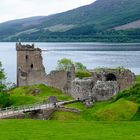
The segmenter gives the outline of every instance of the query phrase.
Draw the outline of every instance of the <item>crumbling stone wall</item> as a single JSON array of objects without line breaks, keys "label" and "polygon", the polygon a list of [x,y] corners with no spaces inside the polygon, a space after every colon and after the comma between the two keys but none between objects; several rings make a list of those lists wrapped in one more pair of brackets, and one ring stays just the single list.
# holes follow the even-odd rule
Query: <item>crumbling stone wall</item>
[{"label": "crumbling stone wall", "polygon": [[20,86],[24,86],[37,84],[44,83],[45,85],[46,77],[45,69],[42,62],[42,60],[41,49],[33,47],[35,46],[33,45],[22,45],[21,43],[17,43],[16,45],[17,55],[17,85]]},{"label": "crumbling stone wall", "polygon": [[65,71],[51,71],[50,74],[47,75],[46,82],[47,85],[53,87],[57,88],[63,91],[65,91],[65,87],[67,82],[67,72]]},{"label": "crumbling stone wall", "polygon": [[46,84],[52,87],[58,88],[59,89],[66,93],[69,93],[70,95],[71,91],[71,84],[72,82],[75,78],[75,68],[73,67],[68,71],[53,71],[49,73],[51,74],[48,74],[46,80]]},{"label": "crumbling stone wall", "polygon": [[[116,81],[118,82],[119,90],[122,90],[127,88],[134,84],[135,78],[135,74],[130,71],[130,70],[122,68],[110,69],[104,68],[100,68],[102,69],[96,70],[91,71],[92,73],[93,80],[97,82],[98,80],[101,81]],[[112,79],[113,80],[108,80],[110,75],[110,79],[111,79],[111,75],[112,75]]]},{"label": "crumbling stone wall", "polygon": [[105,101],[110,99],[119,92],[119,87],[117,82],[115,81],[106,81],[108,82],[102,81],[97,81],[97,82],[93,88],[92,91],[92,96],[94,97],[95,101]]},{"label": "crumbling stone wall", "polygon": [[76,78],[73,82],[72,80],[72,85],[71,96],[76,99],[79,98],[79,99],[83,99],[87,98],[91,96],[92,97],[97,101],[102,101],[111,99],[114,95],[118,93],[119,91],[129,87],[133,84],[135,80],[135,76],[130,70],[124,69],[101,69],[101,70],[97,72],[98,71],[92,71],[92,73],[93,73],[91,78],[77,79]]},{"label": "crumbling stone wall", "polygon": [[93,79],[86,78],[82,79],[76,78],[76,79],[72,81],[72,85],[71,89],[72,87],[71,92],[71,96],[76,99],[82,99],[86,98],[92,94],[92,89],[94,85]]}]

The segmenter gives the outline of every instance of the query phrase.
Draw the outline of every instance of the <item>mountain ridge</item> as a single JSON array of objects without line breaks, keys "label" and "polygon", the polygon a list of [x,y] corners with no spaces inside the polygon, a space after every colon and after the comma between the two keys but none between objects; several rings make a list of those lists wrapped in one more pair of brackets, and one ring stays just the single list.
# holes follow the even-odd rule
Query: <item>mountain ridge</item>
[{"label": "mountain ridge", "polygon": [[[138,30],[133,28],[128,28],[127,31],[113,30],[117,27],[125,25],[135,21],[140,20],[140,1],[138,0],[101,0],[96,0],[95,2],[89,5],[83,6],[69,11],[51,15],[49,16],[40,16],[22,19],[10,21],[5,23],[0,23],[0,41],[17,41],[19,37],[22,41],[97,41],[109,41],[116,40],[116,42],[140,40],[140,35],[139,31],[140,27],[138,27]],[[119,39],[111,38],[114,36],[121,36],[121,33],[127,39],[123,40],[119,37]],[[132,38],[132,33],[137,39]],[[107,35],[111,35],[113,36],[108,38]]]}]

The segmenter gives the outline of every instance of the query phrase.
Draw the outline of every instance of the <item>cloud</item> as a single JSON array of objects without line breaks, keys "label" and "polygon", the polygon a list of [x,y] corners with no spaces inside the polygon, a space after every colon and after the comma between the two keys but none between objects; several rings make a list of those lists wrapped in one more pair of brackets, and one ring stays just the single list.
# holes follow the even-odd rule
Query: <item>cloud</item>
[{"label": "cloud", "polygon": [[13,19],[28,17],[33,16],[44,15],[48,15],[65,11],[78,7],[84,5],[89,4],[95,1],[96,0],[0,0],[3,1],[0,5],[0,22],[1,22]]}]

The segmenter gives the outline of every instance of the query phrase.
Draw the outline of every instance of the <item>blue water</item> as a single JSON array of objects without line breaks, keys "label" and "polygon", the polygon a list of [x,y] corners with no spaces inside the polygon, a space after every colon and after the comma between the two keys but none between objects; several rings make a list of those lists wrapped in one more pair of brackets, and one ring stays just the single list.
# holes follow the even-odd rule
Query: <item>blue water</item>
[{"label": "blue water", "polygon": [[[129,44],[125,44],[99,43],[35,43],[35,46],[48,51],[43,51],[42,56],[43,54],[43,62],[46,69],[46,72],[49,73],[50,71],[55,69],[57,65],[57,61],[62,58],[69,58],[77,62],[81,62],[86,65],[88,69],[92,69],[98,67],[109,67],[114,68],[120,66],[131,69],[135,74],[140,74],[140,44],[133,44],[135,43]],[[16,82],[16,56],[15,43],[0,43],[0,60],[3,64],[4,69],[7,74],[7,81]]]}]

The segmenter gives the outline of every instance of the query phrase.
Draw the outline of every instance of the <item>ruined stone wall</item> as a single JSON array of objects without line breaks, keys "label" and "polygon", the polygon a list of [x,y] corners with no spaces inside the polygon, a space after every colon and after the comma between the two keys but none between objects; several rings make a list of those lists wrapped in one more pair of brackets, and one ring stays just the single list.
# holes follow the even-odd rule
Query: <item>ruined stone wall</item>
[{"label": "ruined stone wall", "polygon": [[33,44],[32,46],[28,45],[21,45],[19,42],[17,45],[16,43],[17,57],[17,85],[20,86],[34,85],[35,84],[45,83],[46,79],[46,75],[42,60],[41,49],[35,48],[34,48]]},{"label": "ruined stone wall", "polygon": [[75,78],[75,71],[52,71],[51,73],[47,75],[46,82],[47,85],[53,87],[57,88],[66,93],[70,94],[71,92],[71,83]]},{"label": "ruined stone wall", "polygon": [[64,91],[65,85],[66,87],[67,79],[67,72],[65,71],[51,71],[50,74],[47,75],[46,82],[47,85],[53,87],[60,89],[63,91]]},{"label": "ruined stone wall", "polygon": [[[93,80],[97,82],[98,81],[116,81],[118,82],[119,90],[123,90],[129,87],[134,84],[135,78],[134,72],[133,74],[130,70],[121,68],[119,70],[119,68],[117,69],[102,69],[98,72],[94,71],[92,72],[93,74],[92,73]],[[113,78],[112,76],[112,80],[110,80],[107,79],[108,75],[112,75],[113,76],[113,75],[115,76],[115,80],[114,77]]]},{"label": "ruined stone wall", "polygon": [[105,101],[110,99],[119,92],[119,87],[117,82],[115,81],[105,81],[107,82],[103,81],[97,81],[97,82],[93,88],[92,91],[92,95],[96,101]]},{"label": "ruined stone wall", "polygon": [[78,98],[81,99],[87,98],[91,96],[92,97],[97,101],[103,101],[111,99],[114,95],[118,93],[119,91],[129,87],[133,84],[134,84],[135,79],[135,75],[129,70],[125,69],[120,70],[120,69],[103,69],[99,72],[92,72],[93,74],[94,75],[90,78],[78,79],[78,78],[73,81],[72,80],[71,92],[71,96],[76,99]]},{"label": "ruined stone wall", "polygon": [[134,84],[135,80],[135,74],[133,73],[129,70],[125,70],[121,72],[120,73],[117,81],[119,85],[119,89],[122,90],[127,88]]},{"label": "ruined stone wall", "polygon": [[103,101],[111,99],[114,95],[118,93],[119,89],[118,83],[115,81],[98,81],[95,83],[92,78],[84,79],[77,79],[79,78],[75,79],[72,83],[72,85],[71,96],[76,99],[85,99],[89,97],[95,98],[93,99],[96,101]]},{"label": "ruined stone wall", "polygon": [[89,79],[86,78],[82,79],[76,78],[76,79],[72,81],[71,92],[71,96],[76,99],[82,99],[86,98],[92,94],[92,89],[94,85],[94,83],[93,79],[87,78]]}]

